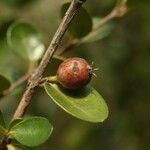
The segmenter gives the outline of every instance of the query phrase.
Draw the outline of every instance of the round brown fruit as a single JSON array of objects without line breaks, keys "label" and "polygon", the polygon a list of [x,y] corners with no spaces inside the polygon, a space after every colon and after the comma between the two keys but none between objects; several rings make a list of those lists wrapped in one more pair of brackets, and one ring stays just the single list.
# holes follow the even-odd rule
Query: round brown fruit
[{"label": "round brown fruit", "polygon": [[73,58],[66,59],[65,61],[61,63],[57,71],[57,79],[60,84],[65,88],[70,89],[77,89],[81,88],[89,83],[91,79],[92,75],[92,68],[85,59],[77,57],[73,57]]}]

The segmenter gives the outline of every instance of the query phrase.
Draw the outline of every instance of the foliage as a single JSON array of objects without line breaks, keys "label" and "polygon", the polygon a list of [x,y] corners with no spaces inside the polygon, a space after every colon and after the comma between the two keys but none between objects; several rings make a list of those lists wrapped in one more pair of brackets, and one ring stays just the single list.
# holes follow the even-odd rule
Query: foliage
[{"label": "foliage", "polygon": [[44,46],[44,45],[41,39],[42,39],[40,33],[33,27],[29,24],[22,22],[17,21],[19,22],[14,22],[9,28],[7,32],[7,37],[8,45],[17,53],[24,58],[34,61],[39,60],[43,54],[45,49]]},{"label": "foliage", "polygon": [[33,118],[26,119],[22,121],[21,121],[10,128],[10,133],[17,141],[26,146],[32,147],[37,146],[45,142],[49,137],[53,129],[52,125],[51,125],[47,119],[40,117],[31,117]]},{"label": "foliage", "polygon": [[80,119],[92,122],[102,122],[107,118],[108,114],[108,110],[107,106],[105,102],[98,92],[93,88],[91,86],[83,88],[83,89],[75,91],[71,91],[64,89],[60,87],[56,84],[45,84],[45,89],[48,94],[54,102],[64,110],[70,114]]},{"label": "foliage", "polygon": [[[46,98],[44,90],[37,89],[34,100],[29,113],[33,115],[37,114],[47,118],[39,117],[19,118],[12,121],[7,120],[13,111],[16,101],[20,95],[20,92],[12,97],[8,96],[11,102],[2,98],[0,102],[0,108],[4,113],[4,118],[0,110],[0,140],[7,132],[12,143],[8,145],[9,149],[16,147],[20,149],[29,149],[26,147],[35,147],[47,141],[53,131],[53,127],[48,120],[56,120],[54,128],[54,136],[50,138],[51,149],[80,149],[127,149],[147,149],[149,145],[147,132],[149,125],[148,114],[150,104],[148,100],[149,94],[149,77],[150,73],[149,64],[149,36],[148,32],[149,28],[148,22],[149,18],[148,8],[149,0],[130,0],[127,2],[129,9],[134,8],[134,11],[130,10],[130,15],[126,16],[125,20],[113,21],[109,22],[95,31],[95,26],[104,18],[100,15],[103,10],[107,12],[106,6],[111,9],[113,2],[99,1],[94,0],[82,8],[74,19],[63,42],[62,47],[67,40],[75,39],[80,42],[76,51],[69,52],[65,57],[76,55],[82,56],[92,61],[93,59],[101,70],[97,73],[97,78],[93,80],[92,84],[77,91],[71,91],[64,89],[57,84],[53,83],[45,83],[44,87],[48,96]],[[56,25],[58,12],[57,8],[55,13],[52,4],[51,11],[48,4],[45,10],[47,14],[48,24],[43,19],[42,11],[40,11],[42,1],[32,3],[37,9],[35,14],[30,15],[26,15],[30,6],[30,2],[22,0],[8,1],[1,0],[3,4],[0,9],[5,11],[7,7],[4,3],[9,4],[9,9],[14,13],[17,9],[20,11],[16,6],[24,7],[23,14],[17,16],[8,13],[8,17],[0,21],[0,95],[12,85],[19,77],[16,73],[22,71],[22,73],[26,72],[32,68],[31,64],[35,63],[36,67],[42,57],[47,45],[43,41],[43,37],[49,37],[49,32],[53,35],[52,24]],[[108,116],[108,108],[103,98],[95,89],[96,88],[105,97],[110,108],[111,118],[106,121],[103,126],[92,125],[74,118],[70,118],[53,104],[48,100],[50,99],[66,112],[77,118],[90,122],[103,122]],[[59,64],[57,66],[56,60],[52,60],[48,69],[48,75],[52,75],[49,71],[55,73]],[[63,17],[70,3],[66,3],[59,7],[61,19]],[[0,12],[0,17],[7,17]],[[34,16],[35,22],[30,19]],[[49,14],[53,16],[51,21]],[[57,6],[59,1],[54,2]],[[45,31],[46,26],[49,30]],[[19,63],[18,59],[22,60]],[[99,72],[102,72],[102,77]],[[25,18],[23,21],[21,19]]]}]

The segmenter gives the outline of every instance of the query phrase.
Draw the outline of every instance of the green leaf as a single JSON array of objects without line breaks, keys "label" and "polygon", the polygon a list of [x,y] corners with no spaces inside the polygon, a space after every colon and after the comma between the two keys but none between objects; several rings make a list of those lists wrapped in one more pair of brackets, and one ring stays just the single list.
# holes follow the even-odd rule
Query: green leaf
[{"label": "green leaf", "polygon": [[7,40],[10,47],[21,56],[26,59],[33,61],[39,60],[42,56],[44,52],[45,48],[43,43],[42,41],[42,37],[41,35],[34,27],[27,23],[23,22],[20,22],[18,21],[14,23],[8,28],[7,35]]},{"label": "green leaf", "polygon": [[80,90],[74,91],[67,90],[60,87],[56,84],[47,83],[46,85],[45,83],[45,89],[47,93],[53,101],[65,111],[70,114],[80,119],[91,122],[102,122],[107,118],[108,114],[108,110],[107,106],[105,102],[99,93],[93,88],[89,86],[88,88],[88,86]]},{"label": "green leaf", "polygon": [[[111,33],[114,28],[114,23],[110,22],[109,23],[105,25],[102,27],[96,29],[92,31],[92,32],[82,39],[82,42],[86,43],[89,42],[94,42],[102,39],[106,37]],[[96,17],[94,18],[93,19],[93,27],[95,27],[101,20],[101,18]]]},{"label": "green leaf", "polygon": [[[86,10],[82,7],[81,7],[78,13],[73,20],[68,30],[69,30],[72,36],[79,38],[86,36],[92,29],[92,20],[90,16]],[[61,16],[62,18],[65,14],[70,4],[71,3],[66,3],[62,6],[61,11]]]},{"label": "green leaf", "polygon": [[0,126],[4,127],[5,129],[6,126],[3,115],[0,109]]},{"label": "green leaf", "polygon": [[13,126],[10,131],[11,135],[19,142],[23,145],[31,147],[37,146],[44,143],[49,137],[50,136],[53,129],[52,125],[49,122],[46,118],[40,117],[34,117],[26,119],[25,120]]}]

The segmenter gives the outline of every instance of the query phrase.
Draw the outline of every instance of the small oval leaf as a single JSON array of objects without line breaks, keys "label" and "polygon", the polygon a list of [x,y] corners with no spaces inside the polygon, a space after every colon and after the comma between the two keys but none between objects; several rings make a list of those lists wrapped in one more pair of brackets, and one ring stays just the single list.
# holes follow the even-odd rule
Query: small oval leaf
[{"label": "small oval leaf", "polygon": [[89,86],[90,87],[86,87],[80,90],[74,91],[67,90],[60,87],[56,84],[46,83],[45,85],[45,89],[47,93],[53,101],[65,111],[70,114],[80,119],[91,122],[102,122],[107,118],[108,114],[108,108],[104,100],[98,92],[93,88]]},{"label": "small oval leaf", "polygon": [[29,24],[24,22],[19,22],[19,21],[14,23],[8,28],[7,35],[7,41],[10,47],[21,56],[26,59],[33,60],[39,60],[43,54],[45,49],[44,44],[43,44],[41,35],[34,27]]},{"label": "small oval leaf", "polygon": [[[71,35],[75,36],[73,37],[81,38],[87,35],[92,29],[92,20],[90,16],[86,10],[82,7],[81,7],[78,13],[74,18],[69,28],[67,29],[70,31]],[[66,3],[62,6],[61,11],[61,16],[62,18],[65,14],[70,4],[71,3]]]},{"label": "small oval leaf", "polygon": [[44,143],[49,137],[53,129],[52,125],[49,122],[46,118],[40,117],[33,117],[31,118],[25,119],[25,120],[13,126],[10,131],[11,135],[19,142],[23,145],[31,147],[37,146]]}]

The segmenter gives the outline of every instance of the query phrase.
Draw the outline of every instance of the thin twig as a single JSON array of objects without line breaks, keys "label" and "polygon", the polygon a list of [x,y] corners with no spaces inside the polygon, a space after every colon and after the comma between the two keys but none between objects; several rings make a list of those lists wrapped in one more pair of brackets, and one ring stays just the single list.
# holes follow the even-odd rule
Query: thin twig
[{"label": "thin twig", "polygon": [[[98,30],[108,23],[109,22],[116,18],[118,18],[123,16],[127,13],[127,9],[128,10],[126,5],[126,1],[121,1],[120,3],[120,0],[117,4],[109,14],[103,18],[102,18],[98,24],[94,26],[92,30],[89,34],[91,34],[91,33],[96,31],[97,30]],[[86,37],[79,39],[74,39],[67,44],[64,48],[58,50],[57,55],[61,55],[69,51],[83,43],[84,43],[84,38]]]},{"label": "thin twig", "polygon": [[39,81],[39,86],[42,86],[46,83],[44,82],[57,83],[58,82],[57,77],[58,76],[48,76],[50,77],[46,77],[42,78],[40,82]]},{"label": "thin twig", "polygon": [[109,22],[114,19],[117,18],[121,17],[125,15],[127,11],[127,8],[126,3],[121,3],[117,4],[113,10],[106,16],[102,19],[101,20],[99,23],[99,24],[96,25],[93,29],[94,31],[102,27]]},{"label": "thin twig", "polygon": [[20,118],[21,116],[22,118],[25,113],[27,108],[30,103],[31,99],[36,87],[38,86],[44,72],[49,62],[52,58],[57,49],[60,44],[65,33],[69,26],[69,25],[73,18],[76,14],[81,6],[86,0],[73,0],[70,5],[69,8],[66,13],[52,40],[48,48],[39,65],[39,66],[35,72],[34,72],[29,80],[29,84],[25,92],[24,93],[22,98],[19,104],[13,117],[13,119]]},{"label": "thin twig", "polygon": [[63,61],[67,59],[66,58],[62,56],[58,55],[54,55],[53,58]]}]

